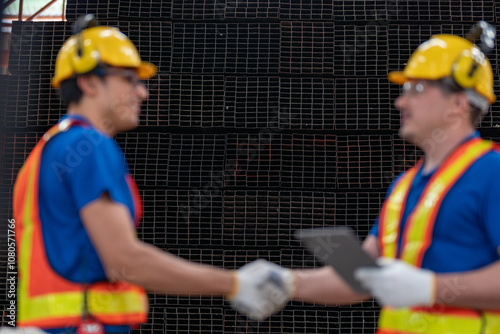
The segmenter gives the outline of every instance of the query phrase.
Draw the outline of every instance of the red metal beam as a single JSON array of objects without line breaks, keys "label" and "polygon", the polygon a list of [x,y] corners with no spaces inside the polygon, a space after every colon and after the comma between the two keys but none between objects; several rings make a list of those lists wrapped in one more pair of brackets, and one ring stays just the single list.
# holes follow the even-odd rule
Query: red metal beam
[{"label": "red metal beam", "polygon": [[48,8],[58,1],[59,0],[52,0],[36,12],[31,16],[26,19],[25,21],[31,21]]},{"label": "red metal beam", "polygon": [[61,20],[64,21],[65,21],[65,2],[67,1],[63,0],[62,7],[62,11]]},{"label": "red metal beam", "polygon": [[14,2],[17,0],[7,0],[4,4],[3,3],[1,7],[0,5],[0,11],[4,12],[2,11],[9,6]]},{"label": "red metal beam", "polygon": [[0,25],[2,27],[12,27],[12,23],[5,22],[1,22]]},{"label": "red metal beam", "polygon": [[20,21],[22,21],[23,13],[23,0],[19,0],[19,4],[18,19]]}]

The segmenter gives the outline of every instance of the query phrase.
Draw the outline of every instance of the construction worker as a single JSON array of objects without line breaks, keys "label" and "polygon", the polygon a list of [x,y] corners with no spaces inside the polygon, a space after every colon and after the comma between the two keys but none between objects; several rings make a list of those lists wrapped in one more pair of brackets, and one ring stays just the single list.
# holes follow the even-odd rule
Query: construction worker
[{"label": "construction worker", "polygon": [[113,137],[120,132],[138,127],[141,103],[148,97],[148,92],[141,80],[155,76],[156,66],[142,61],[133,43],[116,28],[97,25],[91,15],[78,20],[73,36],[64,43],[58,54],[52,85],[60,90],[61,96],[68,106],[67,114],[47,132],[32,151],[18,175],[14,191],[14,211],[18,255],[19,277],[17,325],[22,327],[33,326],[50,333],[127,333],[134,326],[147,321],[148,303],[145,290],[184,295],[225,296],[235,308],[255,319],[261,319],[283,306],[293,289],[293,279],[290,272],[262,259],[240,268],[237,272],[189,262],[140,241],[136,236],[136,229],[141,219],[142,210],[141,199],[122,152]]},{"label": "construction worker", "polygon": [[495,29],[485,22],[480,22],[468,38],[481,37],[480,49],[468,40],[454,35],[437,35],[420,45],[411,56],[402,72],[389,72],[389,81],[403,86],[401,94],[394,103],[401,115],[400,137],[420,148],[424,155],[414,166],[398,177],[391,186],[375,225],[363,244],[363,249],[375,258],[379,258],[380,268],[358,268],[354,275],[372,296],[356,294],[331,268],[296,271],[297,287],[294,299],[332,304],[347,304],[375,297],[383,305],[378,324],[377,334],[459,334],[500,333],[500,195],[500,155],[498,146],[493,142],[481,139],[475,127],[496,98],[493,89],[493,72],[485,53],[494,48]]}]

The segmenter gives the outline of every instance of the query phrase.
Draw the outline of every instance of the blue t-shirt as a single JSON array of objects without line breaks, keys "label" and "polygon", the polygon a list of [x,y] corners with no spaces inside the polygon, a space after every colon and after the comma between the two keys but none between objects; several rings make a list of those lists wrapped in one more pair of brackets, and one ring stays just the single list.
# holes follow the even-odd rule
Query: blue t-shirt
[{"label": "blue t-shirt", "polygon": [[[462,176],[449,191],[444,198],[437,215],[432,236],[432,243],[424,255],[422,267],[439,273],[460,272],[474,270],[490,264],[500,259],[498,248],[500,244],[500,196],[498,192],[500,188],[500,152],[492,151],[477,160]],[[398,254],[401,248],[401,233],[404,229],[408,216],[414,208],[421,194],[434,172],[424,175],[421,167],[411,185],[400,226],[399,235]],[[369,234],[378,236],[378,218]],[[392,189],[396,179],[389,189],[388,195]]]},{"label": "blue t-shirt", "polygon": [[[40,168],[39,189],[39,212],[42,225],[42,232],[48,261],[56,273],[70,281],[80,283],[93,283],[107,280],[103,266],[82,223],[79,213],[86,205],[107,193],[113,201],[124,204],[129,209],[132,222],[134,215],[133,198],[126,179],[129,172],[123,153],[116,141],[95,129],[84,118],[77,116],[64,116],[61,120],[68,118],[80,120],[83,124],[74,126],[50,139],[43,149]],[[106,332],[127,332],[130,326],[105,326]],[[68,331],[68,328],[45,330],[54,334]]]}]

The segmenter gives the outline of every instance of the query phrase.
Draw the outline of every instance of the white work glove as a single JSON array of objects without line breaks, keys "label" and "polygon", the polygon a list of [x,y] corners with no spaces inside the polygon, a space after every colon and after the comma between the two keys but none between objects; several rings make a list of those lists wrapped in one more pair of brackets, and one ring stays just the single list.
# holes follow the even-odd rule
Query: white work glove
[{"label": "white work glove", "polygon": [[436,278],[434,272],[415,267],[403,261],[386,258],[381,258],[376,261],[381,266],[378,268],[367,267],[357,269],[354,274],[355,278],[367,289],[371,292],[372,296],[376,298],[379,303],[385,306],[390,306],[395,308],[416,306],[430,306],[434,304],[436,291]]},{"label": "white work glove", "polygon": [[287,303],[294,293],[294,280],[292,271],[276,264],[260,259],[243,266],[235,272],[235,285],[232,292],[227,298],[233,308],[252,319],[260,321],[281,310]]}]

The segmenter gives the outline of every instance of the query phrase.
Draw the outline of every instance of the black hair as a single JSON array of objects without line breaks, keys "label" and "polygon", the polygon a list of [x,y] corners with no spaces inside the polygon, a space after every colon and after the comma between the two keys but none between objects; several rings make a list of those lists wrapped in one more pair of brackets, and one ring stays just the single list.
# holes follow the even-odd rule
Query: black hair
[{"label": "black hair", "polygon": [[92,70],[84,74],[76,75],[70,78],[63,81],[60,86],[60,95],[63,102],[67,104],[74,103],[79,103],[83,93],[78,85],[77,80],[78,76],[96,75],[104,80],[103,76],[99,74],[102,69],[109,67],[105,64],[101,63],[96,67]]}]

